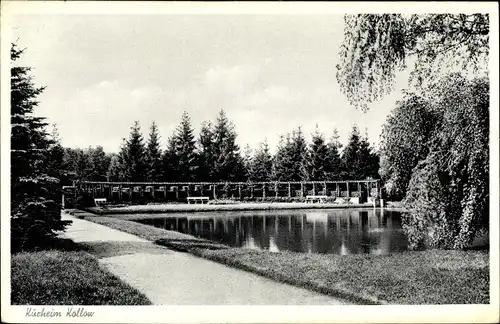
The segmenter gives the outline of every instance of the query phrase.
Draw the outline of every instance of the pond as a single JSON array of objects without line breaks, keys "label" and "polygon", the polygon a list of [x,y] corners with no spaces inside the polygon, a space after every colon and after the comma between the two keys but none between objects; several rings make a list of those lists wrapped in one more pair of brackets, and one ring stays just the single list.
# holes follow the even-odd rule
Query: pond
[{"label": "pond", "polygon": [[168,214],[156,215],[135,221],[145,224],[184,233],[222,243],[230,246],[273,251],[271,252],[286,251],[313,253],[340,254],[385,254],[407,250],[407,240],[401,227],[401,212],[376,209],[356,210],[350,209],[336,210],[239,211],[231,212],[213,212],[185,214]]}]

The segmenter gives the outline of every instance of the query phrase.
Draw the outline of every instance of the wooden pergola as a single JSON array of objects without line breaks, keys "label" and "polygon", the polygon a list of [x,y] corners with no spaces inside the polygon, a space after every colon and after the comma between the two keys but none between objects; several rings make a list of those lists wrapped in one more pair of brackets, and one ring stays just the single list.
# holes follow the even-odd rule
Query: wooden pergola
[{"label": "wooden pergola", "polygon": [[379,180],[344,180],[342,181],[279,181],[257,182],[107,182],[85,181],[74,182],[74,186],[79,193],[85,193],[90,195],[94,198],[106,198],[110,200],[132,200],[141,197],[145,199],[173,201],[183,200],[189,197],[206,196],[212,199],[229,198],[241,200],[245,199],[286,197],[291,198],[295,197],[300,198],[310,195],[321,195],[336,198],[357,198],[364,201],[369,197],[378,197],[380,188]]}]

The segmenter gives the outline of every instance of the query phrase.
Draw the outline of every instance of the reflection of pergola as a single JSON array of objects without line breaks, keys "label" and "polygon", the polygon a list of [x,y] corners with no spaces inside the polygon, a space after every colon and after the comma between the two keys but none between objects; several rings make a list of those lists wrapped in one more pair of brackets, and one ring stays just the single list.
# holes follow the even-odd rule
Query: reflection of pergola
[{"label": "reflection of pergola", "polygon": [[94,198],[127,199],[133,199],[137,197],[176,200],[187,197],[206,196],[215,199],[223,197],[237,199],[249,198],[284,197],[304,197],[308,195],[322,195],[334,198],[379,197],[379,180],[345,180],[343,181],[296,181],[286,182],[282,181],[268,182],[99,182],[87,181],[75,182],[75,186],[81,192],[89,194]]}]

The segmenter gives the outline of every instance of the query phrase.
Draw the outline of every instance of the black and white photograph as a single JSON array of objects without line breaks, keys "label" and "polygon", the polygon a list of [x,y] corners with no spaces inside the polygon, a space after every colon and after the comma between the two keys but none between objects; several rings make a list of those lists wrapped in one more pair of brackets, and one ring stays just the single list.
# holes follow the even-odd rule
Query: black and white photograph
[{"label": "black and white photograph", "polygon": [[2,322],[47,323],[210,323],[348,322],[493,323],[499,321],[499,252],[498,4],[494,2],[352,2],[182,2],[4,1],[1,5],[1,134]]}]

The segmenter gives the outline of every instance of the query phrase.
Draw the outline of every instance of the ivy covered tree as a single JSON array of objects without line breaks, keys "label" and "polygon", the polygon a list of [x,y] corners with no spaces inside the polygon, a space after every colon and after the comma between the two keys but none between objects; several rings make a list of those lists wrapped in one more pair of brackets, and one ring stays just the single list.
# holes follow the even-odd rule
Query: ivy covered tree
[{"label": "ivy covered tree", "polygon": [[162,154],[160,146],[158,128],[155,122],[153,122],[150,129],[149,137],[147,143],[146,157],[147,173],[147,181],[151,181],[154,182],[160,179],[161,171],[161,164]]},{"label": "ivy covered tree", "polygon": [[413,171],[404,203],[406,208],[411,211],[403,216],[403,227],[408,236],[411,247],[416,248],[423,246],[426,239],[431,246],[445,248],[461,249],[469,246],[477,233],[488,229],[489,217],[489,83],[486,78],[469,80],[457,74],[453,74],[436,84],[432,93],[433,101],[428,103],[442,117],[435,125],[429,140],[427,156],[417,164]]},{"label": "ivy covered tree", "polygon": [[[427,96],[429,87],[421,87],[425,85],[434,85],[442,75],[435,72],[457,67],[462,70],[483,73],[487,68],[489,49],[489,16],[484,14],[415,14],[411,15],[391,14],[360,14],[360,15],[345,15],[345,39],[340,51],[341,63],[338,67],[337,77],[342,89],[352,104],[360,108],[367,109],[366,104],[377,100],[392,90],[397,70],[406,69],[408,60],[414,61],[410,76],[409,84],[417,86]],[[385,165],[388,161],[382,161]]]},{"label": "ivy covered tree", "polygon": [[266,181],[270,181],[272,177],[272,158],[268,144],[266,139],[264,142],[260,143],[258,148],[255,153],[254,157],[251,164],[251,169],[252,171],[250,180],[255,182]]},{"label": "ivy covered tree", "polygon": [[[475,236],[488,222],[488,136],[489,82],[481,75],[487,75],[489,55],[489,16],[485,14],[457,14],[403,15],[393,14],[388,15],[350,15],[345,18],[346,26],[344,43],[341,50],[341,63],[338,67],[337,78],[349,101],[358,108],[366,109],[367,105],[391,91],[397,71],[406,68],[406,61],[411,57],[415,63],[410,75],[409,85],[414,87],[413,96],[422,96],[425,105],[431,106],[431,110],[437,113],[437,120],[429,136],[428,145],[418,146],[425,138],[410,139],[409,142],[418,142],[407,164],[398,161],[405,159],[406,150],[396,146],[393,153],[388,153],[390,146],[383,147],[383,174],[393,179],[405,179],[408,173],[397,174],[398,170],[410,169],[421,154],[426,156],[412,169],[404,204],[410,211],[404,218],[404,227],[412,247],[420,247],[427,238],[432,246],[450,248],[462,248],[467,246]],[[476,76],[475,80],[471,81],[457,74],[445,77],[454,68],[467,73],[467,77]],[[387,159],[396,160],[399,164],[397,170],[391,170]],[[383,136],[397,131],[392,129]]]},{"label": "ivy covered tree", "polygon": [[474,72],[484,72],[487,68],[489,49],[489,16],[485,14],[359,14],[345,16],[344,40],[340,53],[341,62],[337,67],[337,78],[342,90],[351,104],[363,110],[367,109],[369,103],[376,101],[392,90],[397,71],[406,69],[409,59],[414,61],[409,82],[417,88],[434,83],[440,76],[436,71],[457,68]]},{"label": "ivy covered tree", "polygon": [[44,88],[35,86],[29,67],[18,66],[14,63],[24,53],[13,43],[10,50],[12,64],[11,71],[11,251],[16,251],[29,249],[43,244],[55,236],[57,231],[63,230],[67,222],[61,221],[60,217],[61,207],[61,190],[59,180],[56,176],[58,171],[52,169],[48,161],[56,143],[47,135],[45,118],[34,116],[34,109],[38,104],[38,96],[43,92]]},{"label": "ivy covered tree", "polygon": [[439,115],[432,109],[432,105],[422,97],[415,94],[409,94],[405,99],[397,103],[395,108],[388,117],[382,129],[380,153],[380,174],[385,183],[385,187],[388,194],[392,197],[400,200],[405,197],[407,190],[413,171],[417,164],[425,158],[429,152],[429,142],[432,138],[432,133],[439,121]]}]

